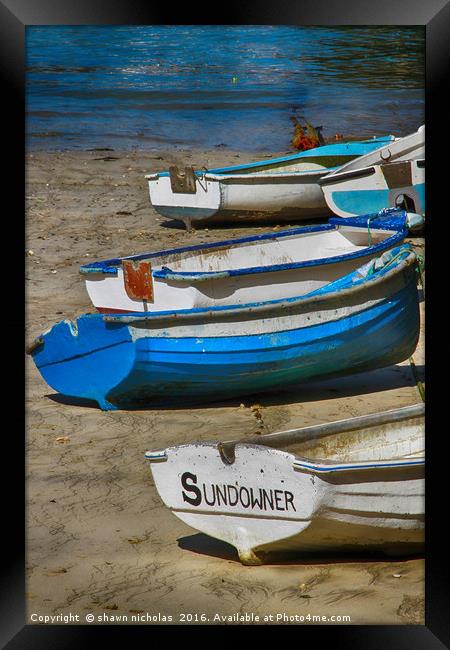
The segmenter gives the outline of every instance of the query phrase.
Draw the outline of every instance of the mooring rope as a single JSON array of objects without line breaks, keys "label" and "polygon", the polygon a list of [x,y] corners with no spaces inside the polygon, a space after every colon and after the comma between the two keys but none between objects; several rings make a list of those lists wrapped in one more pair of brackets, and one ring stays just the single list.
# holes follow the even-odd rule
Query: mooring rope
[{"label": "mooring rope", "polygon": [[[412,249],[410,247],[407,249],[403,248],[399,251],[390,259],[383,264],[382,269],[385,269],[392,264],[399,258],[401,258],[406,255],[409,255]],[[376,263],[380,258],[375,258],[372,262],[370,267],[367,273],[367,276],[372,276],[375,271],[375,267]],[[382,260],[382,255],[381,257]]]},{"label": "mooring rope", "polygon": [[417,259],[416,264],[416,274],[417,272],[419,282],[422,288],[423,294],[424,298],[425,296],[425,289],[424,284],[423,273],[425,266],[424,258],[422,255],[416,254]]},{"label": "mooring rope", "polygon": [[[417,369],[412,355],[409,359],[410,367],[420,395],[423,402],[425,403],[425,390],[423,384],[420,380],[418,376]],[[425,266],[424,259],[423,255],[416,254],[416,260],[415,269],[418,276],[419,281],[422,288],[423,294],[425,296],[424,282],[423,277],[423,271]]]},{"label": "mooring rope", "polygon": [[419,378],[417,371],[417,369],[413,358],[412,355],[409,359],[411,370],[412,373],[422,401],[425,403],[425,390],[423,384]]},{"label": "mooring rope", "polygon": [[371,246],[371,238],[370,225],[370,221],[376,217],[379,216],[378,213],[377,213],[368,217],[367,222],[368,240],[368,246]]}]

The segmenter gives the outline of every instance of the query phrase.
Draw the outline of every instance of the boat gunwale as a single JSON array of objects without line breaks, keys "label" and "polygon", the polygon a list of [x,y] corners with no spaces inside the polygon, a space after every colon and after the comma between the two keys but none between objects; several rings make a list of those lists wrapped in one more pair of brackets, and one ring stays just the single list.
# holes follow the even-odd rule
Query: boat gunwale
[{"label": "boat gunwale", "polygon": [[220,443],[225,453],[229,453],[236,444],[246,443],[270,447],[280,448],[313,440],[318,440],[333,435],[355,431],[418,418],[425,417],[425,403],[417,403],[409,406],[344,419],[284,431],[227,441]]},{"label": "boat gunwale", "polygon": [[[225,184],[237,180],[245,180],[249,179],[262,181],[285,180],[292,177],[294,180],[313,177],[312,180],[319,182],[321,176],[329,174],[339,169],[342,165],[336,165],[334,166],[322,167],[317,169],[269,171],[265,170],[247,173],[225,174],[221,174],[213,171],[195,172],[195,174],[201,180],[212,180],[221,182]],[[159,178],[169,178],[169,172],[162,172],[154,175],[154,178],[148,178],[148,180],[156,180]],[[320,163],[311,163],[315,165]]]},{"label": "boat gunwale", "polygon": [[[407,268],[416,263],[417,257],[409,244],[404,244],[396,249],[398,255],[408,253],[406,257],[401,260],[395,260],[393,267],[391,262],[370,276],[366,276],[361,278],[348,287],[335,289],[329,292],[325,291],[319,294],[315,291],[305,295],[244,304],[240,305],[220,305],[216,306],[154,312],[137,312],[118,314],[86,314],[95,318],[102,317],[105,322],[111,322],[131,324],[135,322],[175,321],[175,323],[185,320],[194,320],[200,318],[207,318],[216,319],[221,316],[226,317],[245,314],[257,315],[261,313],[268,313],[285,308],[294,307],[298,305],[306,306],[311,305],[315,306],[321,303],[339,301],[343,298],[357,294],[366,289],[370,282],[370,288],[375,287],[396,275],[400,274]],[[351,276],[357,273],[357,269],[343,277]],[[322,291],[327,285],[316,291]]]},{"label": "boat gunwale", "polygon": [[[389,143],[394,141],[396,137],[392,135],[387,135],[383,136],[378,136],[364,140],[351,141],[339,143],[330,143],[294,154],[258,161],[227,167],[223,167],[208,169],[207,173],[222,175],[227,175],[234,170],[250,169],[256,167],[262,167],[274,164],[299,160],[301,161],[316,157],[322,157],[324,154],[324,149],[331,149],[333,146],[338,148],[349,145],[368,144],[374,142],[384,142]],[[148,180],[155,179],[162,175],[166,176],[170,174],[168,171],[151,173],[144,176]],[[195,173],[202,174],[202,170],[195,170]],[[327,156],[333,156],[333,153],[328,153]],[[377,148],[383,148],[384,144]]]},{"label": "boat gunwale", "polygon": [[[78,269],[81,275],[98,274],[112,275],[117,273],[123,260],[135,261],[150,260],[160,257],[198,251],[237,247],[244,244],[281,238],[304,234],[337,231],[341,228],[356,227],[361,229],[368,228],[367,222],[374,222],[376,218],[383,219],[392,216],[398,219],[398,226],[388,224],[386,228],[381,224],[372,225],[371,232],[382,231],[390,231],[401,240],[407,232],[406,219],[407,211],[393,208],[382,214],[380,212],[364,215],[365,222],[359,217],[344,218],[340,217],[330,217],[328,223],[309,226],[301,226],[284,230],[213,242],[208,242],[170,249],[136,254],[119,258],[112,258],[83,265]],[[346,257],[352,254],[293,263],[297,265],[321,265],[326,258],[334,260],[340,257]],[[250,267],[248,268],[269,269],[271,267]],[[152,271],[153,278],[157,276],[158,271]],[[362,251],[357,251],[358,254],[367,251],[367,247]],[[400,224],[402,217],[404,222]]]},{"label": "boat gunwale", "polygon": [[187,246],[153,252],[139,253],[134,255],[115,258],[94,262],[81,266],[79,270],[80,274],[101,273],[116,273],[119,268],[122,261],[127,260],[135,261],[151,259],[165,255],[169,255],[206,250],[212,250],[234,245],[274,239],[278,237],[288,237],[303,232],[307,233],[312,232],[336,230],[335,226],[328,223],[311,226],[300,226],[291,229],[255,235],[234,239],[223,240],[214,242],[204,242]]},{"label": "boat gunwale", "polygon": [[[320,459],[314,460],[294,454],[290,452],[275,448],[274,451],[280,451],[292,455],[292,469],[295,471],[305,471],[317,474],[326,474],[334,472],[351,472],[381,469],[381,470],[398,469],[425,466],[426,461],[424,455],[413,459],[405,458],[388,459],[383,461],[364,461],[348,463],[344,463],[340,461],[324,460]],[[187,447],[191,445],[180,445],[173,447],[169,447],[162,451],[149,451],[144,454],[145,459],[152,463],[159,462],[164,462],[168,460],[168,456],[167,452],[175,448]],[[240,447],[252,449],[257,449],[262,447],[266,448],[266,445],[254,443],[248,443],[244,441],[238,441]],[[206,448],[206,446],[217,447],[214,443],[209,444],[205,442],[198,445]],[[229,462],[225,463],[230,465],[235,462]]]},{"label": "boat gunwale", "polygon": [[319,186],[325,186],[351,179],[367,177],[374,174],[377,170],[389,165],[403,164],[407,162],[412,166],[416,165],[420,169],[425,168],[425,161],[424,157],[419,159],[412,159],[405,161],[399,161],[395,160],[391,162],[386,162],[365,167],[359,169],[339,172],[340,171],[330,173],[318,181]]},{"label": "boat gunwale", "polygon": [[[268,272],[278,272],[302,268],[308,268],[332,264],[343,261],[355,259],[383,251],[400,242],[404,239],[404,233],[400,231],[382,241],[376,244],[368,246],[361,250],[356,251],[324,258],[317,258],[310,260],[280,264],[276,264],[265,266],[247,267],[236,269],[227,269],[222,271],[204,272],[189,272],[165,270],[165,266],[161,269],[152,272],[153,277],[159,279],[164,279],[172,281],[201,281],[210,279],[240,276],[245,275],[251,275]],[[373,228],[372,233],[377,230]]]},{"label": "boat gunwale", "polygon": [[340,471],[363,471],[369,469],[391,469],[425,465],[425,455],[412,458],[396,458],[377,461],[367,460],[346,463],[338,460],[310,459],[291,452],[284,448],[290,445],[366,428],[372,426],[378,426],[410,419],[424,418],[425,412],[425,406],[422,402],[404,407],[320,424],[243,439],[222,442],[210,441],[193,442],[170,446],[163,449],[150,450],[145,453],[145,459],[151,462],[167,462],[169,450],[186,448],[194,446],[215,448],[225,464],[233,465],[235,458],[235,449],[237,445],[246,448],[272,448],[277,451],[291,455],[294,472],[304,470],[319,474]]},{"label": "boat gunwale", "polygon": [[425,457],[423,456],[412,459],[395,459],[383,461],[362,461],[358,463],[344,463],[337,461],[335,466],[330,460],[326,461],[317,460],[313,462],[306,458],[295,455],[293,463],[294,471],[307,471],[322,474],[324,473],[353,471],[364,471],[370,469],[395,469],[425,466]]},{"label": "boat gunwale", "polygon": [[321,186],[331,185],[332,184],[344,180],[367,177],[375,174],[377,165],[371,165],[360,169],[347,171],[330,174],[319,180],[318,183]]},{"label": "boat gunwale", "polygon": [[[342,165],[338,171],[334,171],[329,174],[330,180],[332,176],[343,174],[348,172],[366,168],[373,165],[378,166],[390,161],[390,157],[386,160],[381,157],[381,150],[389,147],[389,143],[381,147],[356,158]],[[393,163],[400,157],[414,152],[421,146],[425,146],[425,138],[423,135],[423,141],[409,146],[403,151],[402,150],[394,155]],[[411,139],[415,136],[418,137],[424,133],[424,125],[421,125],[416,131],[401,137],[395,139],[390,144],[400,144],[406,140]],[[368,158],[378,151],[380,151],[380,160],[373,163],[367,163]],[[352,166],[356,159],[364,166],[351,169],[347,169]],[[418,159],[411,158],[407,160],[416,160]]]}]

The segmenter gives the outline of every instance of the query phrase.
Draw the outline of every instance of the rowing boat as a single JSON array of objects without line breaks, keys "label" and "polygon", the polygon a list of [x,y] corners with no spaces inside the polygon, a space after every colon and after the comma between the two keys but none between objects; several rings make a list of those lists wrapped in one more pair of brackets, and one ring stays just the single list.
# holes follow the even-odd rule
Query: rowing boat
[{"label": "rowing boat", "polygon": [[188,229],[199,223],[253,221],[275,222],[295,220],[328,215],[329,210],[318,182],[323,176],[336,168],[372,151],[391,144],[395,141],[394,136],[385,136],[359,142],[351,142],[326,145],[295,154],[237,166],[195,170],[191,166],[180,169],[174,165],[167,171],[147,174],[150,200],[155,210],[164,217],[182,221]]},{"label": "rowing boat", "polygon": [[337,215],[347,217],[392,207],[400,207],[423,214],[425,210],[424,189],[425,147],[425,128],[423,124],[417,131],[402,138],[397,138],[383,146],[345,164],[325,175],[319,181],[328,207]]},{"label": "rowing boat", "polygon": [[348,171],[341,171],[325,177],[319,181],[329,208],[336,214],[342,217],[351,217],[364,212],[373,212],[394,207],[401,207],[410,211],[425,215],[425,159],[418,159],[385,163]]},{"label": "rowing boat", "polygon": [[257,565],[281,555],[297,555],[304,552],[380,550],[396,554],[416,552],[424,546],[424,404],[415,405],[334,422],[228,442],[196,442],[146,452],[156,487],[163,502],[174,514],[191,527],[235,546],[242,564]]},{"label": "rowing boat", "polygon": [[132,314],[85,314],[73,321],[63,320],[35,340],[29,350],[44,380],[58,392],[71,397],[94,399],[103,409],[134,408],[176,398],[178,402],[204,402],[291,387],[307,380],[340,376],[387,366],[403,361],[413,353],[419,336],[419,307],[416,280],[416,256],[409,245],[404,244],[378,257],[356,270],[305,295],[244,304]]},{"label": "rowing boat", "polygon": [[352,219],[331,218],[328,224],[307,226],[248,237],[94,262],[80,267],[91,301],[100,313],[113,313],[188,309],[221,305],[244,304],[251,301],[260,301],[304,295],[346,274],[403,241],[408,232],[408,227],[414,215],[401,210],[391,210]]}]

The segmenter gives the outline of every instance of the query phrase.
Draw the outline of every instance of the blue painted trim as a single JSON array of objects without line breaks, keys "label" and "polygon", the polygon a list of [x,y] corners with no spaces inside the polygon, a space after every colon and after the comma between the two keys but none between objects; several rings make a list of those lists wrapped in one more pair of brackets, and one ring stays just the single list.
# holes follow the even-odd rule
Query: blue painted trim
[{"label": "blue painted trim", "polygon": [[[309,300],[320,291],[321,295],[337,293],[348,287],[356,288],[365,283],[370,282],[384,275],[392,269],[390,263],[377,270],[369,277],[365,276],[361,277],[360,268],[330,283],[319,289],[305,295],[288,298],[279,298],[271,300],[235,305],[222,305],[207,307],[199,307],[187,309],[158,311],[159,312],[143,312],[121,313],[109,315],[105,314],[101,317],[109,322],[128,322],[157,319],[163,317],[172,317],[176,314],[177,320],[184,315],[201,315],[224,312],[246,312],[258,307],[279,305],[284,304],[288,306],[304,301]],[[409,244],[403,244],[391,250],[392,257],[406,259],[413,251]],[[86,317],[99,317],[99,314],[87,314]]]},{"label": "blue painted trim", "polygon": [[249,236],[237,239],[224,240],[216,242],[198,244],[177,248],[164,250],[151,253],[144,253],[122,258],[113,258],[106,260],[91,263],[80,267],[80,273],[86,273],[96,272],[107,273],[116,273],[121,264],[123,259],[136,261],[141,260],[151,259],[162,256],[218,248],[228,246],[267,240],[283,237],[288,237],[297,234],[334,230],[336,227],[329,224],[322,224],[314,226],[303,226],[283,231],[266,233],[259,235]]},{"label": "blue painted trim", "polygon": [[328,221],[330,224],[342,226],[353,226],[366,228],[370,225],[370,229],[377,229],[399,231],[407,232],[407,212],[401,208],[387,207],[379,211],[357,216],[347,217],[331,217]]},{"label": "blue painted trim", "polygon": [[[143,253],[122,258],[114,258],[90,263],[80,267],[80,273],[84,274],[91,273],[116,274],[121,265],[123,259],[135,261],[144,260],[149,260],[166,255],[178,254],[203,250],[209,250],[223,247],[268,240],[274,240],[295,235],[335,230],[337,226],[356,226],[367,229],[367,223],[370,219],[371,227],[406,232],[406,212],[396,208],[384,213],[374,213],[346,219],[338,217],[329,218],[328,224],[309,226],[302,226],[282,231],[266,233],[259,235],[254,235],[236,239],[232,239],[215,242],[198,244],[177,248],[164,250],[151,253]],[[389,221],[394,212],[398,215],[397,219]],[[374,214],[378,214],[379,219],[374,219]]]},{"label": "blue painted trim", "polygon": [[327,473],[336,471],[359,470],[375,468],[390,468],[425,465],[425,458],[412,461],[398,461],[360,464],[350,465],[322,466],[316,465],[302,461],[293,461],[294,467],[299,467],[312,470],[318,472]]},{"label": "blue painted trim", "polygon": [[355,259],[383,251],[400,242],[404,239],[405,233],[399,232],[393,235],[382,242],[368,247],[360,251],[335,256],[292,263],[279,264],[266,266],[250,267],[226,270],[218,272],[176,272],[164,267],[160,270],[156,270],[152,272],[153,277],[163,279],[181,281],[201,281],[209,279],[216,279],[270,272],[276,272],[296,269],[301,268],[321,266],[340,262],[346,260],[350,260]]},{"label": "blue painted trim", "polygon": [[[273,165],[274,164],[325,156],[332,156],[353,155],[356,157],[373,151],[392,141],[395,136],[383,136],[369,140],[325,145],[301,152],[293,155],[285,156],[228,167],[209,169],[205,172],[200,170],[196,170],[195,174],[200,176],[204,173],[219,174],[232,174],[245,170]],[[158,173],[160,177],[169,175],[168,171]]]},{"label": "blue painted trim", "polygon": [[[343,164],[340,164],[329,167],[322,166],[322,168],[314,169],[294,170],[279,168],[275,167],[274,169],[262,170],[264,173],[257,176],[262,180],[269,179],[275,176],[287,176],[291,177],[316,176],[323,177],[324,174],[327,175],[337,171]],[[250,163],[247,165],[241,165],[242,169],[240,174],[238,167],[230,167],[228,172],[223,169],[194,170],[194,174],[201,178],[205,175],[220,176],[220,181],[225,183],[228,179],[232,180],[236,178],[240,179],[244,179],[252,175],[245,173],[245,169],[254,167],[256,170],[260,170],[264,165],[262,163]],[[169,172],[159,172],[157,177],[169,177]],[[359,156],[355,156],[346,162],[349,162]],[[274,163],[273,158],[266,163]],[[311,164],[320,164],[313,161],[312,159]],[[320,183],[320,180],[315,181]]]}]

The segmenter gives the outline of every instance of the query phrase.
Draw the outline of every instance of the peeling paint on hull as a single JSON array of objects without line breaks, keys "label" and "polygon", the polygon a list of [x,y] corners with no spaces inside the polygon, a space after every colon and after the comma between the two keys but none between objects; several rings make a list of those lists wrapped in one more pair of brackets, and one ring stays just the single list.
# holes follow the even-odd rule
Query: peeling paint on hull
[{"label": "peeling paint on hull", "polygon": [[43,344],[32,352],[33,358],[44,379],[56,390],[69,396],[95,399],[103,409],[136,407],[173,397],[190,400],[213,401],[235,396],[288,387],[310,379],[338,376],[387,366],[404,360],[414,351],[419,335],[419,316],[415,269],[415,257],[408,246],[398,248],[400,257],[391,266],[361,280],[355,272],[307,296],[244,306],[189,310],[148,315],[85,315],[78,318],[75,328],[63,320],[42,336]]}]

